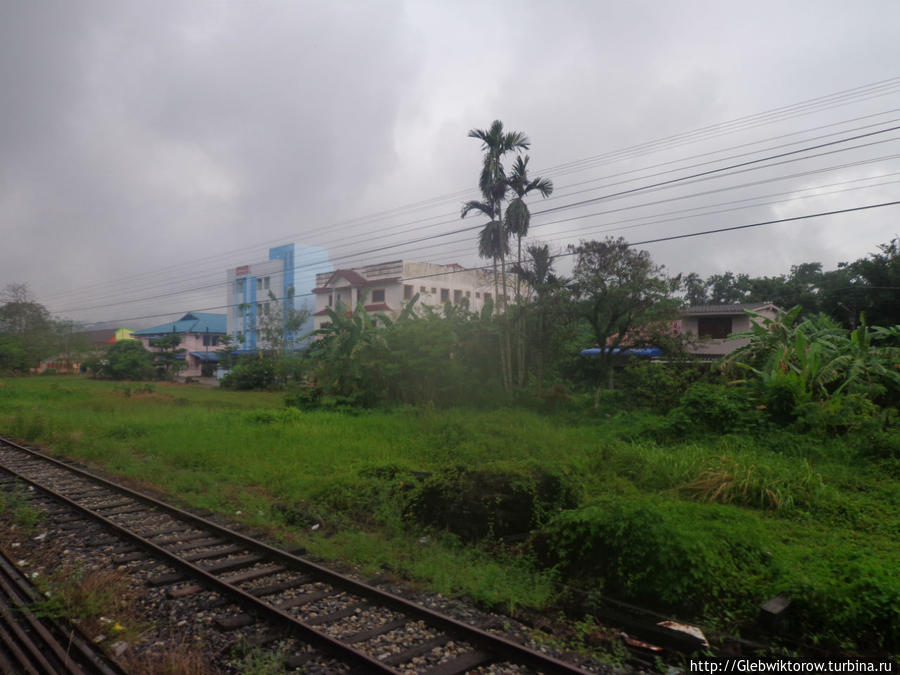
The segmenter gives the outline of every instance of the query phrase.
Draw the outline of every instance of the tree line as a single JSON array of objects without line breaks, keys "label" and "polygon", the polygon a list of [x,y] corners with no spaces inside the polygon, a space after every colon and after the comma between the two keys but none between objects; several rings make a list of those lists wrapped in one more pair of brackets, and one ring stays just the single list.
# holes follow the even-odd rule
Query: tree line
[{"label": "tree line", "polygon": [[[667,360],[688,359],[684,346],[667,327],[684,305],[772,302],[786,310],[797,307],[797,322],[823,314],[844,330],[900,324],[900,238],[878,246],[877,252],[826,272],[818,261],[793,266],[786,275],[755,277],[727,272],[704,278],[695,273],[673,277],[645,251],[634,249],[622,238],[585,241],[554,253],[547,244],[524,245],[530,222],[529,199],[552,195],[552,180],[529,175],[531,141],[521,132],[505,130],[499,119],[486,129],[472,129],[467,136],[481,142],[482,160],[477,182],[481,198],[462,204],[461,217],[477,213],[487,218],[475,242],[479,255],[492,261],[494,294],[481,312],[471,312],[466,302],[437,309],[419,306],[416,295],[396,318],[368,315],[363,306],[330,308],[330,327],[319,331],[304,352],[280,336],[291,334],[304,318],[275,312],[259,326],[265,347],[256,356],[233,361],[234,343],[221,351],[223,365],[234,368],[224,384],[237,388],[293,388],[295,397],[310,404],[373,405],[386,402],[452,404],[481,398],[494,402],[511,401],[523,394],[549,400],[565,391],[589,390],[598,398],[601,390],[615,387],[613,376],[622,358],[619,348],[652,344],[665,350]],[[26,373],[43,359],[62,352],[73,331],[70,324],[56,321],[19,286],[8,289],[0,310],[0,371]],[[575,257],[570,278],[565,278],[555,267],[562,254]],[[579,357],[580,349],[594,345],[608,347],[592,360]],[[128,362],[142,362],[135,347],[129,347]]]}]

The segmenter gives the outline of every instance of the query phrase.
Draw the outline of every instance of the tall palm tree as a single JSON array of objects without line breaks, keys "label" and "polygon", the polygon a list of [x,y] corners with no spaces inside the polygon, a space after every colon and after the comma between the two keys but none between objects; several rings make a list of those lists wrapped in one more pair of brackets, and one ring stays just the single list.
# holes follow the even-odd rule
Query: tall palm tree
[{"label": "tall palm tree", "polygon": [[[516,235],[518,241],[517,260],[518,269],[522,269],[522,239],[527,236],[530,222],[530,212],[524,199],[530,192],[537,191],[544,199],[553,193],[553,182],[549,179],[539,177],[529,180],[527,168],[530,157],[518,155],[513,166],[512,172],[507,181],[509,186],[516,195],[510,202],[506,210],[505,224],[507,233]],[[517,301],[520,297],[520,284],[517,277],[516,290]]]},{"label": "tall palm tree", "polygon": [[479,186],[484,201],[469,201],[462,208],[461,217],[465,217],[471,210],[476,210],[488,216],[491,222],[485,227],[498,230],[486,235],[483,230],[479,245],[485,237],[489,240],[498,239],[498,244],[494,250],[496,270],[496,256],[500,259],[504,298],[507,294],[505,268],[505,257],[508,250],[508,236],[502,215],[502,203],[510,186],[502,162],[503,156],[509,152],[529,149],[530,141],[523,132],[504,132],[502,121],[495,120],[488,130],[474,129],[469,131],[468,136],[482,141],[482,149],[484,156]]}]

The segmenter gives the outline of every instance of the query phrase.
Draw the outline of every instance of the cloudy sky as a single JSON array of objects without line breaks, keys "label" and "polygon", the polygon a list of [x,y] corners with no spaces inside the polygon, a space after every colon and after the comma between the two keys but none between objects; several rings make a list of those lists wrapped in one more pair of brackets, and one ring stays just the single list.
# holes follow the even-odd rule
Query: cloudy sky
[{"label": "cloudy sky", "polygon": [[[460,203],[475,196],[481,148],[466,132],[498,120],[531,138],[531,168],[556,184],[553,198],[531,200],[533,237],[560,250],[578,239],[620,236],[634,242],[900,200],[900,52],[896,37],[900,8],[897,1],[733,1],[403,2],[0,0],[0,285],[24,282],[51,311],[76,320],[151,325],[188,310],[213,310],[225,303],[225,269],[266,258],[267,247],[291,241],[327,247],[336,267],[401,258],[474,265],[477,216],[459,220]],[[868,254],[900,232],[900,206],[887,207],[643,246],[674,272],[778,274],[801,262],[820,261],[827,267]]]}]

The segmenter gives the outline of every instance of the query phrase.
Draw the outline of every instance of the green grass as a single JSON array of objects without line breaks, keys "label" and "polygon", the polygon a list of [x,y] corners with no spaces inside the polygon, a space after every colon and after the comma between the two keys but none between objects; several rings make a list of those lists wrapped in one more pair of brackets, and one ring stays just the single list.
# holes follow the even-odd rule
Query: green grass
[{"label": "green grass", "polygon": [[[195,386],[157,384],[151,391],[74,377],[4,379],[0,388],[0,431],[165,491],[188,505],[216,510],[276,531],[323,557],[351,561],[372,574],[385,569],[421,582],[441,593],[467,595],[487,605],[547,607],[557,599],[557,580],[579,585],[583,579],[566,577],[565,564],[549,570],[523,545],[464,545],[454,536],[417,527],[404,512],[423,475],[440,474],[454,467],[515,473],[542,471],[565,477],[575,488],[585,515],[570,518],[606,541],[621,540],[627,555],[649,567],[615,581],[611,570],[593,586],[652,603],[646,580],[662,575],[665,556],[693,555],[696,576],[680,590],[670,584],[656,593],[670,609],[734,630],[750,629],[757,606],[779,592],[791,592],[797,612],[791,630],[830,645],[882,650],[894,642],[866,627],[897,621],[900,557],[900,483],[838,440],[823,442],[790,435],[755,438],[739,434],[661,444],[646,438],[656,419],[646,413],[598,419],[588,412],[551,416],[515,409],[434,411],[411,408],[356,414],[285,410],[280,395],[203,389]],[[624,529],[622,522],[653,523],[655,539]],[[563,520],[556,523],[557,561],[565,559]]]}]

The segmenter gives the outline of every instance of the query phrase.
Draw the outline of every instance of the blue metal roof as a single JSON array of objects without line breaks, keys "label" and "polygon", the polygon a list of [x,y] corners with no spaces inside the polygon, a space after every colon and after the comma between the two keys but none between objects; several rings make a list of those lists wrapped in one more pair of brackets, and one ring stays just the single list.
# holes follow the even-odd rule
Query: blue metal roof
[{"label": "blue metal roof", "polygon": [[215,352],[201,352],[194,351],[190,352],[190,355],[202,361],[211,362],[218,362],[220,359],[219,354]]},{"label": "blue metal roof", "polygon": [[177,321],[134,332],[134,335],[150,336],[154,335],[196,333],[225,334],[227,330],[227,318],[225,314],[190,312]]}]

